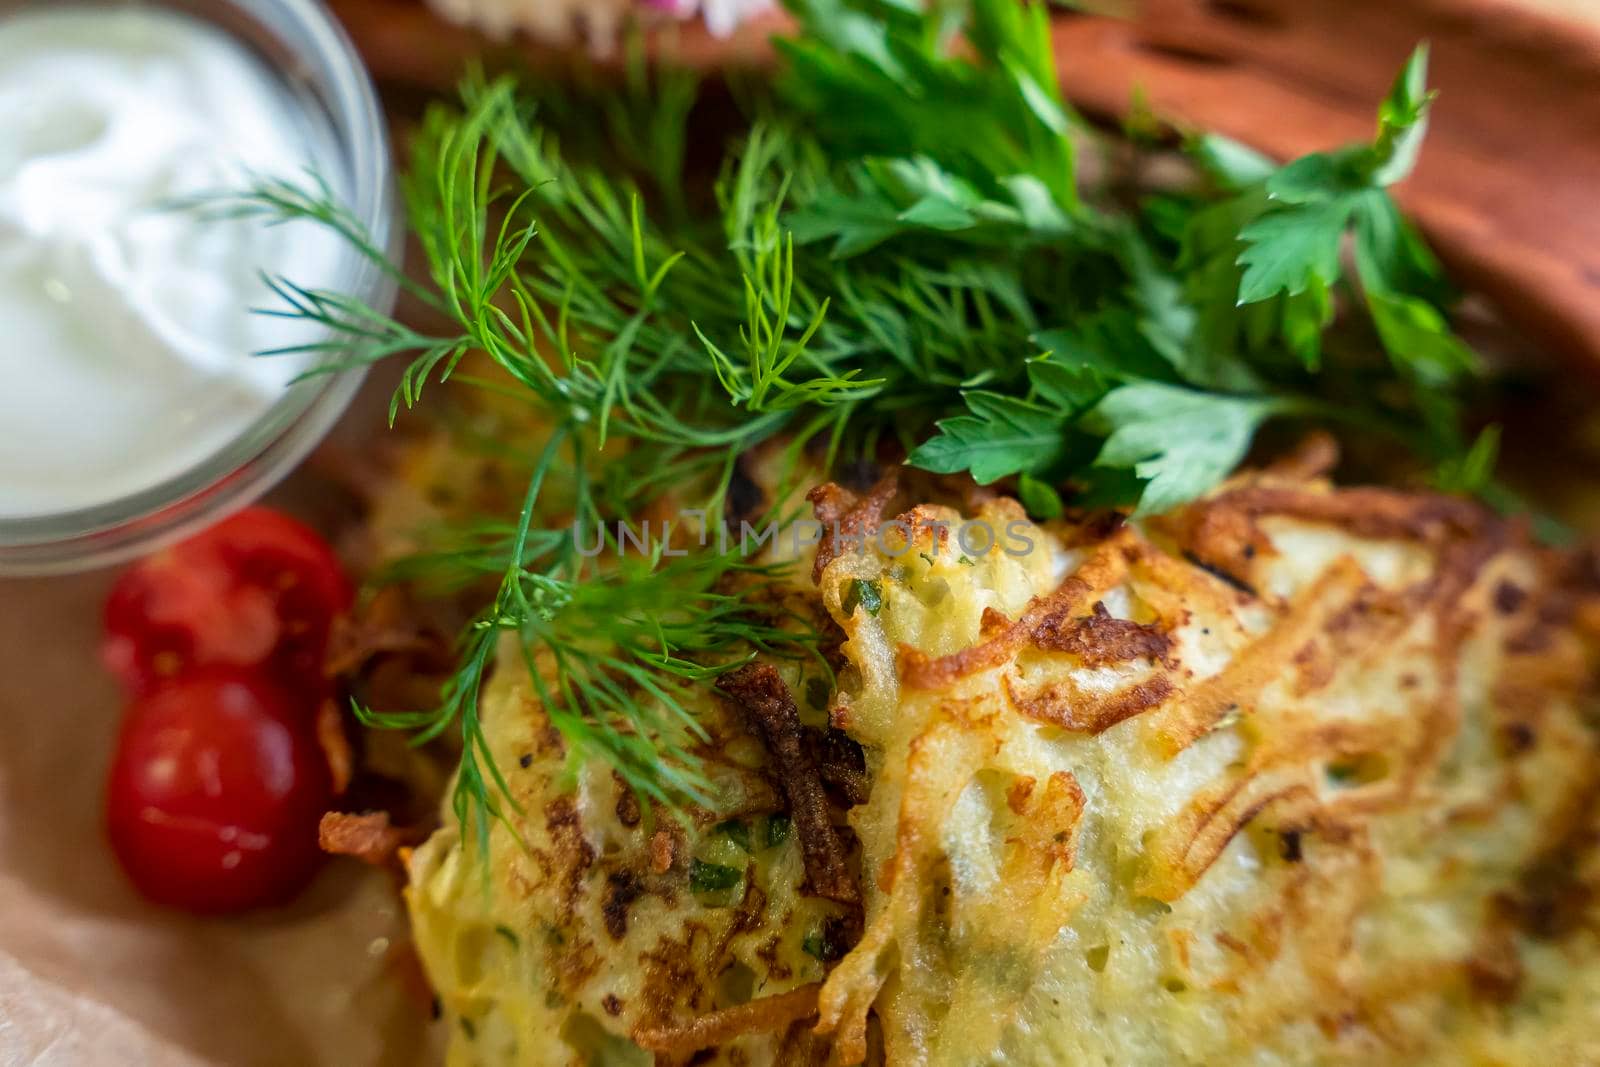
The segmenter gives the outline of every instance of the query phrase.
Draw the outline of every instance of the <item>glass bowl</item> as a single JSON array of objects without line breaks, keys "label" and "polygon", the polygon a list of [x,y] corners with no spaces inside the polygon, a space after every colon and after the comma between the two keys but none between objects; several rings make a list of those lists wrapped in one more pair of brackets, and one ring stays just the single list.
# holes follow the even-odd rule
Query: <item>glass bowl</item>
[{"label": "glass bowl", "polygon": [[[363,381],[364,368],[310,377],[292,386],[236,438],[197,465],[154,486],[89,508],[0,519],[0,575],[44,574],[86,569],[118,562],[173,541],[252,502],[294,468],[338,421]],[[173,10],[216,26],[233,36],[278,75],[331,152],[319,165],[337,169],[327,176],[378,247],[394,250],[398,241],[390,151],[384,117],[366,69],[331,12],[314,0],[98,0],[105,7],[152,6]],[[391,276],[356,254],[343,256],[333,289],[355,296],[382,313],[393,308],[396,284]],[[0,17],[31,6],[30,0],[0,0]],[[97,0],[74,0],[86,7]]]}]

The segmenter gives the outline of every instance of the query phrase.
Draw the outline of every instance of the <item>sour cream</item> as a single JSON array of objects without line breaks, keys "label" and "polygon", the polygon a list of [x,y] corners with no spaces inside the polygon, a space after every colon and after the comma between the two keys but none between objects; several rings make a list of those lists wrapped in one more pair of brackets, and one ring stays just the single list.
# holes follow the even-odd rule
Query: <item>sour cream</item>
[{"label": "sour cream", "polygon": [[221,31],[176,13],[149,7],[79,7],[51,4],[0,17],[0,518],[46,515],[109,503],[166,481],[203,462],[257,421],[304,368],[304,360],[251,354],[313,338],[306,325],[252,314],[251,308],[275,304],[260,275],[282,275],[306,287],[333,286],[346,253],[335,236],[310,222],[268,227],[259,220],[215,220],[174,202],[248,186],[253,176],[303,179],[325,156],[316,132],[288,90],[257,58]]}]

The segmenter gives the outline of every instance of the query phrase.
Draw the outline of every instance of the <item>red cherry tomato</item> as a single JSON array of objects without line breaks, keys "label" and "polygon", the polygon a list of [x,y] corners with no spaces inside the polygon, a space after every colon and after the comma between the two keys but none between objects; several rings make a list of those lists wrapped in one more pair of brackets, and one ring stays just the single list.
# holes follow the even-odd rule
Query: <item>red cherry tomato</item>
[{"label": "red cherry tomato", "polygon": [[250,507],[188,540],[136,563],[117,581],[106,604],[103,660],[134,694],[143,694],[197,665],[221,664],[256,667],[309,697],[313,707],[321,686],[321,671],[331,620],[350,605],[354,593],[333,552],[322,538],[300,522],[267,508]]},{"label": "red cherry tomato", "polygon": [[329,772],[310,725],[291,699],[260,677],[235,668],[201,668],[134,703],[124,721],[109,778],[107,804],[109,836],[116,856],[140,892],[159,904],[204,913],[228,912],[284,902],[305,885],[320,863],[317,826],[330,798]]}]

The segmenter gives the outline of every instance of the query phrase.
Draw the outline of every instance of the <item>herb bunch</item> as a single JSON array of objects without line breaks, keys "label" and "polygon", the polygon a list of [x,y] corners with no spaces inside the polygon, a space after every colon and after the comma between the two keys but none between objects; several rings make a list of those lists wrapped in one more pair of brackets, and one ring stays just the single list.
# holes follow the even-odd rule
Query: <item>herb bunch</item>
[{"label": "herb bunch", "polygon": [[[687,178],[698,87],[688,75],[631,65],[626,83],[595,94],[469,80],[459,104],[433,107],[413,143],[404,194],[430,284],[404,283],[451,327],[424,335],[347,297],[276,282],[286,313],[325,325],[324,370],[403,354],[410,358],[390,418],[479,352],[502,372],[489,387],[514,395],[549,436],[519,463],[529,475],[523,505],[427,559],[462,576],[494,575],[499,589],[462,638],[462,665],[436,709],[368,719],[431,737],[458,727],[466,738],[455,809],[486,855],[491,820],[504,815],[505,785],[485,743],[476,704],[500,640],[509,634],[572,752],[606,759],[638,793],[669,803],[703,798],[705,783],[691,749],[699,728],[680,695],[759,650],[801,656],[812,638],[801,626],[754,617],[728,589],[768,577],[730,554],[598,563],[578,553],[571,527],[638,515],[669,492],[719,515],[738,456],[777,437],[832,464],[897,441],[912,466],[1012,484],[1033,514],[1051,518],[1070,502],[1158,512],[1202,495],[1238,465],[1264,421],[1290,418],[1391,436],[1470,491],[1487,482],[1492,437],[1472,447],[1461,433],[1460,398],[1477,373],[1474,355],[1448,328],[1449,284],[1387,191],[1411,170],[1427,123],[1426,49],[1414,53],[1381,106],[1374,141],[1276,166],[1233,143],[1202,135],[1188,144],[1199,177],[1178,190],[1086,186],[1079,163],[1098,138],[1059,95],[1045,5],[1006,0],[915,6],[892,0],[787,0],[799,33],[779,43],[784,69],[774,82],[746,92],[747,125],[728,145],[709,191]],[[232,211],[348,223],[325,191],[267,184],[232,204]]]}]

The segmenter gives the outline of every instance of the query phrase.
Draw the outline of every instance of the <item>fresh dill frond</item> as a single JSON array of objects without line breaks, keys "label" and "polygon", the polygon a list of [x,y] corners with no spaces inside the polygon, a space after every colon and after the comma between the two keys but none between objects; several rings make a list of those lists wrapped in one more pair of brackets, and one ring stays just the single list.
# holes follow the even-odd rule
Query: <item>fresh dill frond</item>
[{"label": "fresh dill frond", "polygon": [[[330,365],[408,356],[390,417],[479,353],[496,371],[460,383],[512,393],[549,434],[533,457],[503,456],[528,476],[517,515],[477,517],[453,539],[395,566],[398,577],[470,585],[487,579],[496,591],[461,638],[461,666],[432,710],[364,718],[428,738],[459,728],[465,740],[454,811],[486,855],[491,827],[511,803],[477,716],[486,673],[512,649],[576,758],[603,758],[637,794],[670,804],[710,800],[694,747],[704,736],[684,692],[753,654],[804,655],[817,638],[802,625],[750,609],[772,575],[722,552],[588,559],[572,533],[691,499],[718,517],[739,456],[780,436],[791,458],[812,443],[810,470],[896,442],[914,466],[1015,484],[1036,515],[1056,514],[1068,503],[1160,510],[1194,498],[1230,472],[1267,419],[1330,423],[1389,437],[1445,470],[1449,485],[1486,487],[1493,447],[1466,443],[1459,400],[1477,368],[1448,325],[1449,286],[1386,190],[1414,159],[1429,99],[1420,52],[1383,105],[1374,142],[1278,167],[1215,137],[1195,139],[1196,180],[1154,198],[1084,186],[1077,155],[1095,136],[1059,95],[1044,4],[999,0],[914,5],[895,0],[788,0],[799,26],[776,82],[745,93],[746,125],[729,138],[708,182],[685,151],[700,115],[692,77],[632,64],[621,88],[552,88],[470,77],[458,103],[432,106],[413,141],[403,193],[430,282],[423,297],[449,327],[426,335],[347,298],[276,282],[282,313],[323,325],[328,339],[302,347]],[[262,186],[233,209],[348,228],[327,189]],[[1347,335],[1377,337],[1388,362],[1357,351]],[[1338,252],[1353,233],[1356,270],[1347,277]],[[373,242],[345,233],[369,257]]]},{"label": "fresh dill frond", "polygon": [[301,181],[250,172],[246,177],[242,193],[216,191],[177,198],[170,203],[171,208],[195,213],[204,220],[255,219],[273,226],[296,219],[318,223],[344,240],[346,244],[412,296],[427,305],[435,305],[435,296],[427,287],[417,283],[367,229],[362,221],[336,194],[324,176],[309,168]]}]

